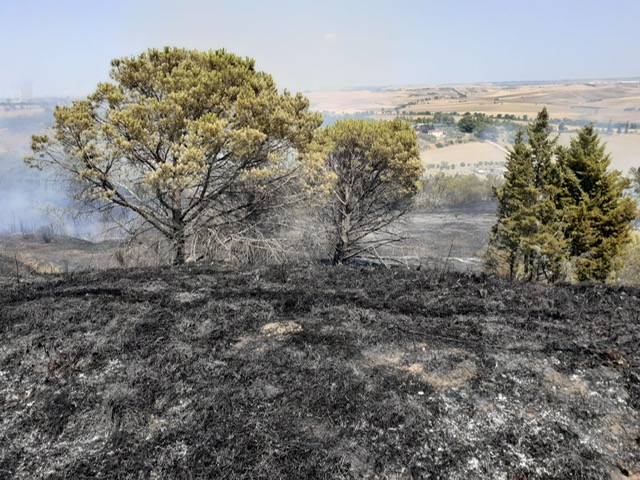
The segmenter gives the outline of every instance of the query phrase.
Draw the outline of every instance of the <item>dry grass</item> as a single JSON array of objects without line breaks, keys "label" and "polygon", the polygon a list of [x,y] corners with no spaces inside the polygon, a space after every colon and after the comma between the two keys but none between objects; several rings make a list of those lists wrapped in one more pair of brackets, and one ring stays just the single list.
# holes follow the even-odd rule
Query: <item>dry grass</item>
[{"label": "dry grass", "polygon": [[[0,269],[0,273],[10,276],[14,275],[14,259],[18,259],[23,275],[32,275],[71,272],[94,269],[101,269],[122,266],[134,266],[154,264],[153,259],[148,250],[141,247],[132,249],[124,249],[119,246],[119,242],[113,241],[92,242],[67,236],[55,235],[46,240],[38,233],[17,234],[0,234],[0,256],[9,260],[5,262],[5,268]],[[124,264],[118,261],[119,256],[124,257]]]}]

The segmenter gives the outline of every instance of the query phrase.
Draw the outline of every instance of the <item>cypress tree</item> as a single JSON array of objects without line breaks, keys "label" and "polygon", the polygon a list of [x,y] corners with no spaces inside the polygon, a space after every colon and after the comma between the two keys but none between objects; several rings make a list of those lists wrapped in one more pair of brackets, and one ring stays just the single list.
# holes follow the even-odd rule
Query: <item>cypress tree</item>
[{"label": "cypress tree", "polygon": [[497,221],[492,230],[490,245],[498,251],[503,253],[509,270],[509,278],[514,280],[522,263],[524,254],[522,246],[523,239],[530,235],[534,223],[533,208],[539,195],[538,191],[534,184],[534,171],[530,156],[530,152],[523,140],[523,130],[516,133],[514,145],[508,154],[504,184],[499,189],[494,189],[494,193],[498,200]]},{"label": "cypress tree", "polygon": [[553,158],[557,148],[557,138],[551,138],[548,111],[544,107],[535,120],[526,130],[527,139],[526,144],[523,131],[518,133],[513,147],[509,153],[506,167],[505,182],[495,193],[499,203],[497,214],[498,219],[492,230],[490,246],[505,256],[511,280],[519,276],[530,281],[543,278],[551,282],[557,281],[562,275],[562,270],[567,258],[567,243],[563,235],[564,219],[562,208],[563,186],[561,171],[555,163]]},{"label": "cypress tree", "polygon": [[581,281],[606,281],[616,266],[617,260],[623,249],[631,240],[631,222],[638,214],[635,200],[624,194],[624,190],[629,187],[629,181],[621,176],[618,170],[609,171],[611,159],[592,124],[579,129],[577,137],[573,138],[569,147],[560,151],[559,163],[563,173],[563,182],[567,196],[566,214],[567,224],[565,234],[569,243],[569,252],[572,259],[575,278]]}]

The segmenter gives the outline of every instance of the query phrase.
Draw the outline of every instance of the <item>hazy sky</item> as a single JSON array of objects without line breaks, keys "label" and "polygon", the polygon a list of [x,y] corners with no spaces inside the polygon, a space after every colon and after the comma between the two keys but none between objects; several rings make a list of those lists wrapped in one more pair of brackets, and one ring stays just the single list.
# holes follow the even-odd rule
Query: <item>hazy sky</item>
[{"label": "hazy sky", "polygon": [[92,92],[97,82],[107,79],[111,58],[136,55],[150,47],[176,46],[201,49],[225,48],[234,53],[256,59],[258,68],[272,74],[280,88],[310,90],[365,85],[457,83],[484,81],[572,79],[640,76],[640,0],[577,1],[569,0],[434,0],[361,0],[224,0],[1,0],[0,8],[0,99],[31,82],[34,96],[59,95],[85,95]]}]

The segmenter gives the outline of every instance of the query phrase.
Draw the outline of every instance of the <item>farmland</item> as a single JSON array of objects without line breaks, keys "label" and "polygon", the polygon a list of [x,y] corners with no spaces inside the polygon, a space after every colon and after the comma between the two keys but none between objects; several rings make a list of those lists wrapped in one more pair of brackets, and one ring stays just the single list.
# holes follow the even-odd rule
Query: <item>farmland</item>
[{"label": "farmland", "polygon": [[[553,119],[564,119],[577,122],[598,122],[601,126],[610,123],[614,125],[640,122],[640,81],[630,80],[618,81],[548,82],[534,84],[481,84],[438,86],[413,86],[352,89],[328,92],[312,92],[308,94],[314,109],[337,115],[368,115],[374,119],[387,119],[400,116],[409,120],[438,112],[451,113],[456,120],[465,112],[479,113],[498,118],[516,118],[515,122],[521,126],[527,125],[523,118],[532,119],[545,105]],[[438,149],[434,140],[421,142],[421,155],[425,166],[447,164],[452,167],[444,171],[448,174],[481,173],[492,170],[486,165],[497,165],[505,160],[508,143],[504,138],[496,144],[473,141],[461,144],[459,139],[454,142],[441,141]],[[615,128],[610,135],[602,135],[612,158],[612,167],[626,173],[632,167],[640,167],[640,133],[636,128],[627,133],[618,133]],[[569,125],[566,132],[560,136],[560,144],[568,145],[571,132],[575,127]]]},{"label": "farmland", "polygon": [[495,116],[499,114],[534,117],[545,104],[554,118],[566,118],[576,120],[624,122],[640,122],[640,81],[584,81],[586,82],[546,83],[529,85],[519,84],[480,84],[445,86],[412,86],[369,89],[356,89],[328,92],[308,92],[313,108],[319,111],[329,111],[346,114],[368,111],[379,117],[398,114],[419,115],[426,111],[433,112],[477,112]]}]

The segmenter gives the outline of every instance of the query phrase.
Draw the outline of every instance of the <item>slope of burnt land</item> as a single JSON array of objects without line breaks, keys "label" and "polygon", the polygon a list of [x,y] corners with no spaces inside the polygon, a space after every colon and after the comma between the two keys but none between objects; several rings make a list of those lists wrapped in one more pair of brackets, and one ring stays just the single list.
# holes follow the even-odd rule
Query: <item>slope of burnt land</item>
[{"label": "slope of burnt land", "polygon": [[605,479],[637,478],[640,465],[640,289],[586,285],[554,287],[502,281],[481,275],[310,265],[241,270],[221,266],[103,271],[54,277],[42,282],[7,286],[0,292],[0,478],[159,478],[395,478]]}]

